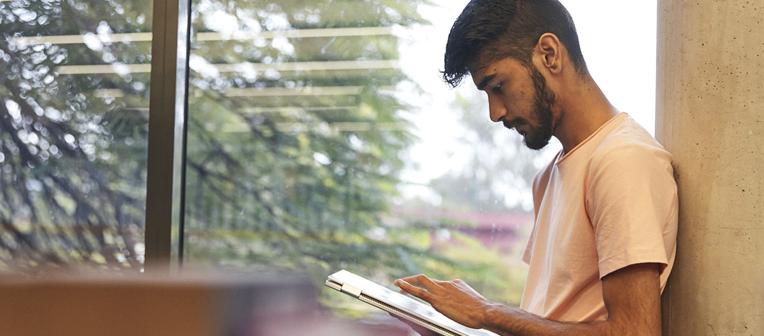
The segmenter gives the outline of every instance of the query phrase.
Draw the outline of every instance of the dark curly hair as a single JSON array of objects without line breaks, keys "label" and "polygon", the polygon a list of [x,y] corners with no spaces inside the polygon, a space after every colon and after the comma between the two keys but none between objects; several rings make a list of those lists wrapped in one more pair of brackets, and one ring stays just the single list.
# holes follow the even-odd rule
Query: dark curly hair
[{"label": "dark curly hair", "polygon": [[530,67],[531,53],[539,38],[545,33],[554,33],[566,47],[573,63],[580,74],[588,73],[585,61],[582,54],[576,29],[573,20],[566,8],[557,0],[471,0],[454,23],[449,34],[444,60],[443,79],[453,87],[458,86],[461,81],[469,72],[470,67],[479,62],[485,64],[508,57],[514,58]]}]

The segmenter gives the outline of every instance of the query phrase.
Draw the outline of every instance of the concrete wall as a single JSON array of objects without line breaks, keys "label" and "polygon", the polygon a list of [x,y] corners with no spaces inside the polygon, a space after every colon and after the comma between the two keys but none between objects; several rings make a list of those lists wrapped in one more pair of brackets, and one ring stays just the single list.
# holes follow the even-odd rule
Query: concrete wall
[{"label": "concrete wall", "polygon": [[674,156],[680,192],[680,227],[676,265],[663,299],[664,335],[674,336],[727,335],[764,335],[764,196],[762,188],[764,177],[764,33],[764,2],[760,0],[698,0],[694,1],[660,0],[658,4],[658,60],[656,134],[659,139]]}]

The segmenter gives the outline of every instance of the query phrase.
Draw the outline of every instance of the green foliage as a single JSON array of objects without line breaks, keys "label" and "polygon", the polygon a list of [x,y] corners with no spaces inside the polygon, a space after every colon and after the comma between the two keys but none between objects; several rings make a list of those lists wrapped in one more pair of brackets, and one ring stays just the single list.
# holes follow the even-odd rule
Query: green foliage
[{"label": "green foliage", "polygon": [[0,152],[4,158],[0,165],[0,266],[32,271],[42,265],[90,264],[121,268],[141,266],[141,252],[135,249],[141,244],[145,185],[147,112],[127,110],[129,101],[99,96],[98,89],[122,90],[140,102],[148,95],[148,76],[73,76],[58,74],[57,67],[70,64],[101,64],[110,57],[128,55],[139,60],[148,58],[147,44],[105,45],[97,52],[82,45],[32,44],[19,42],[14,37],[77,34],[83,31],[141,31],[146,26],[137,23],[143,15],[136,11],[147,7],[148,1],[134,2],[135,7],[119,5],[109,1],[96,5],[75,1],[16,1],[0,2],[0,73],[6,74],[0,78]]},{"label": "green foliage", "polygon": [[[459,246],[444,249],[434,246],[431,237],[433,227],[408,224],[395,225],[384,219],[391,211],[391,199],[397,195],[402,152],[413,142],[412,127],[399,114],[408,108],[384,89],[408,79],[396,69],[364,70],[328,74],[315,71],[295,72],[274,72],[262,78],[251,78],[244,74],[206,77],[197,73],[192,76],[188,168],[187,255],[189,260],[239,268],[280,267],[309,273],[319,287],[329,273],[346,268],[389,284],[394,278],[417,273],[426,273],[443,278],[463,277],[474,281],[492,297],[517,303],[517,288],[504,283],[513,276],[498,253],[487,249],[472,237],[461,235]],[[320,1],[312,3],[281,1],[277,3],[238,2],[234,13],[221,3],[204,2],[205,11],[196,13],[196,30],[211,31],[204,22],[215,22],[204,16],[221,15],[214,10],[226,11],[234,22],[247,22],[247,15],[257,17],[267,30],[268,17],[287,18],[278,29],[381,27],[423,22],[416,13],[416,1]],[[258,47],[239,41],[197,43],[193,53],[211,62],[311,62],[393,60],[398,58],[398,39],[393,35],[290,39],[287,46],[271,41]],[[290,89],[292,94],[303,88],[346,87],[362,87],[357,95],[308,96],[280,94],[227,97],[229,90]],[[357,313],[358,307],[326,298],[325,303],[342,311]]]},{"label": "green foliage", "polygon": [[[363,69],[337,74],[306,72],[281,72],[253,80],[243,75],[226,75],[222,83],[220,77],[193,76],[191,90],[187,198],[191,205],[186,213],[189,260],[241,267],[281,267],[306,271],[320,285],[328,274],[340,268],[349,268],[362,273],[398,276],[421,271],[418,260],[439,258],[428,251],[428,246],[396,232],[410,229],[388,227],[381,217],[389,211],[390,199],[397,193],[398,173],[403,166],[400,155],[412,142],[411,127],[398,113],[407,108],[384,89],[406,79],[397,69],[374,70]],[[416,2],[351,1],[287,2],[238,2],[236,10],[238,21],[247,22],[243,16],[254,15],[266,26],[271,17],[290,18],[279,29],[382,27],[422,21],[415,14]],[[290,54],[276,48],[274,43],[253,48],[248,42],[227,43],[226,49],[218,49],[221,43],[199,44],[194,52],[205,59],[243,62],[304,62],[397,60],[397,37],[390,35],[288,39]],[[226,97],[230,88],[255,90],[264,87],[288,89],[334,87],[359,87],[358,94],[315,96],[270,95],[263,97]],[[198,29],[205,32],[206,15],[216,14],[212,8],[225,9],[224,5],[207,3],[205,12],[196,13]],[[419,229],[418,236],[426,236],[426,231]],[[239,50],[233,57],[229,50]]]},{"label": "green foliage", "polygon": [[[457,234],[454,246],[435,246],[430,226],[391,221],[392,199],[397,196],[403,153],[415,140],[411,126],[400,114],[408,108],[390,90],[408,79],[398,68],[248,71],[246,66],[306,62],[397,61],[399,38],[393,34],[374,34],[366,36],[330,36],[193,42],[192,67],[241,64],[241,71],[192,71],[190,81],[187,160],[185,256],[192,262],[247,269],[281,268],[306,272],[320,285],[326,275],[343,267],[389,284],[393,278],[423,272],[441,278],[465,278],[490,297],[516,302],[518,289],[507,284],[521,281],[496,253],[469,236]],[[56,71],[61,65],[124,64],[149,64],[150,42],[104,43],[100,46],[14,43],[13,36],[36,36],[109,32],[150,32],[150,2],[145,0],[88,2],[55,0],[39,1],[12,0],[0,3],[0,73],[8,74],[0,79],[0,188],[0,264],[32,272],[42,265],[88,264],[111,268],[140,268],[145,202],[149,77],[145,73],[69,75]],[[222,19],[236,30],[253,31],[403,26],[423,22],[416,10],[421,1],[386,0],[256,1],[203,1],[194,2],[194,28],[196,33],[215,32]],[[325,298],[326,303],[350,314],[359,307]],[[441,184],[466,183],[464,179]]]}]

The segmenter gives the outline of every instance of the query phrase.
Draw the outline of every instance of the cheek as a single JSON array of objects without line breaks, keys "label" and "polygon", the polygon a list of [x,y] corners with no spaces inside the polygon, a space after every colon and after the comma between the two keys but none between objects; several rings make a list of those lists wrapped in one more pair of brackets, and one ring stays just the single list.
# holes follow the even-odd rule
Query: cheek
[{"label": "cheek", "polygon": [[518,88],[516,92],[517,92],[518,99],[521,99],[522,101],[532,105],[535,101],[536,96],[534,88],[531,86],[523,86],[522,88]]},{"label": "cheek", "polygon": [[522,89],[510,90],[507,95],[504,96],[504,101],[505,105],[511,107],[515,112],[519,116],[527,119],[530,115],[534,107],[535,101],[535,96],[533,90]]}]

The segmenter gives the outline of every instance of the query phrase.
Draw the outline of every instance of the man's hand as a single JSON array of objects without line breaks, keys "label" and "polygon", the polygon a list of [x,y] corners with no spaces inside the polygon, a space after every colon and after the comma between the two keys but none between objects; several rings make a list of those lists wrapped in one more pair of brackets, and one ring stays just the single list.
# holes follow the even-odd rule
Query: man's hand
[{"label": "man's hand", "polygon": [[397,280],[395,284],[403,290],[428,302],[442,314],[468,327],[479,329],[487,329],[503,335],[530,336],[544,335],[579,336],[618,335],[630,336],[661,335],[660,308],[660,280],[659,263],[643,263],[625,267],[602,278],[604,303],[609,317],[604,321],[574,322],[560,322],[546,319],[519,309],[490,302],[462,281],[438,281],[419,275]]},{"label": "man's hand", "polygon": [[399,287],[404,291],[421,299],[431,304],[434,309],[453,320],[468,327],[478,329],[484,328],[486,321],[486,313],[491,304],[486,298],[481,295],[462,280],[442,281],[431,279],[424,275],[416,275],[396,280],[395,285]]}]

